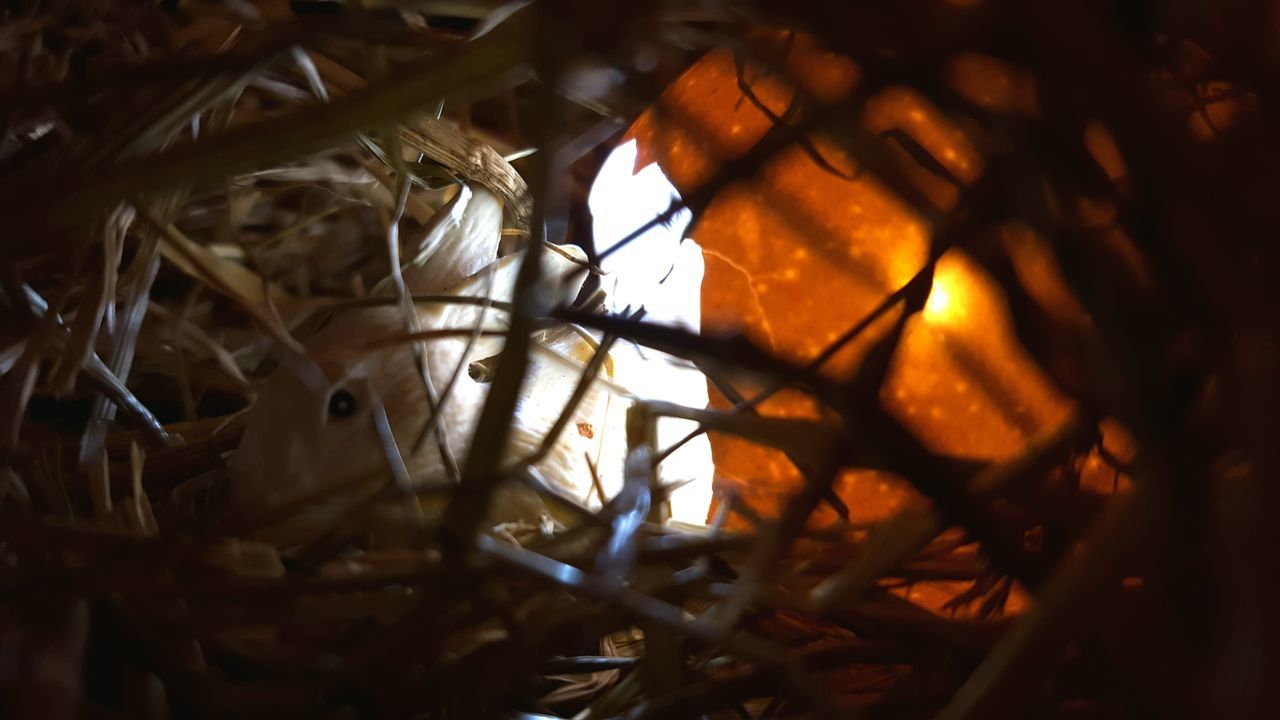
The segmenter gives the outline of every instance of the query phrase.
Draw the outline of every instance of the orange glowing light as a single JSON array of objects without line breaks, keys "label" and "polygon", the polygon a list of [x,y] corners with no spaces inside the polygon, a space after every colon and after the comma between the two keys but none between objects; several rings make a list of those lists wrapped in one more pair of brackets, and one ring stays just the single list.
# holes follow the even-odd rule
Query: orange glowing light
[{"label": "orange glowing light", "polygon": [[[863,173],[838,138],[811,132],[807,147],[795,145],[775,153],[751,176],[739,178],[717,193],[698,219],[693,238],[703,247],[702,330],[738,331],[777,354],[799,363],[810,361],[887,296],[921,271],[928,256],[929,226],[871,173]],[[1016,341],[1001,289],[966,253],[953,249],[937,262],[931,294],[921,315],[909,319],[881,394],[881,403],[935,451],[958,457],[988,460],[1007,458],[1022,449],[1031,436],[1064,420],[1071,407]],[[838,62],[810,38],[765,31],[756,38],[755,56],[765,62],[747,65],[742,77],[756,97],[748,100],[739,88],[739,66],[727,51],[712,52],[688,70],[630,130],[640,145],[640,166],[656,160],[682,195],[688,198],[729,161],[748,151],[773,125],[768,113],[780,113],[799,91],[818,103],[839,102],[857,87],[859,70],[845,58]],[[977,143],[916,91],[892,86],[872,96],[861,122],[871,133],[898,132],[909,135],[965,187],[981,177],[986,163]],[[711,436],[717,476],[749,507],[769,515],[803,479],[783,453],[730,437]],[[1035,87],[1017,70],[972,57],[957,62],[951,80],[992,108],[1034,115]],[[875,521],[894,511],[911,493],[897,477],[849,467],[835,483],[855,522]],[[822,371],[837,379],[852,375],[868,350],[900,319],[901,305],[887,312],[825,364]],[[902,158],[905,174],[938,208],[953,209],[963,190]],[[816,418],[820,411],[812,397],[783,391],[760,406],[763,415]],[[1058,280],[1051,260],[1027,240],[1020,275]],[[1037,301],[1061,302],[1070,295],[1059,281],[1035,295]],[[712,388],[711,407],[727,408],[732,404]],[[1109,171],[1123,172],[1114,156],[1103,157]],[[814,522],[833,520],[833,512],[824,507]],[[1095,149],[1103,139],[1096,130],[1090,138]]]},{"label": "orange glowing light", "polygon": [[935,281],[924,309],[925,318],[935,323],[942,324],[961,311],[953,296],[952,291],[946,284]]}]

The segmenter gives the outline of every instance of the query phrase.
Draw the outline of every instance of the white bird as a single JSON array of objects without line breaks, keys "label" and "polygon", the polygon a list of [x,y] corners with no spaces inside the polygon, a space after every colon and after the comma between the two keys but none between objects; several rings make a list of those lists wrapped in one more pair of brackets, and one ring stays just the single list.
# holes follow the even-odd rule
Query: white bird
[{"label": "white bird", "polygon": [[[435,434],[422,434],[431,407],[410,342],[380,344],[374,341],[405,334],[405,316],[398,306],[390,305],[342,311],[305,343],[306,358],[288,358],[263,384],[249,413],[243,441],[229,460],[231,507],[238,516],[259,517],[290,506],[307,507],[258,536],[283,548],[307,541],[341,520],[355,505],[399,481],[405,492],[448,481],[447,467]],[[403,270],[407,292],[415,294],[437,294],[511,302],[522,253],[496,260],[502,217],[502,202],[488,190],[464,188],[423,245],[430,257]],[[508,321],[504,310],[477,304],[441,303],[415,306],[420,331],[455,331],[459,334],[424,339],[426,366],[437,394],[453,383],[440,406],[438,419],[447,448],[462,464],[490,386],[480,374],[468,372],[470,365],[500,354]],[[612,395],[603,369],[554,445],[533,467],[561,493],[587,506],[598,506],[587,457],[614,488],[619,487],[625,446],[625,401]],[[533,355],[512,424],[506,459],[513,464],[533,454],[566,404],[594,347],[574,333],[557,333]],[[571,302],[582,286],[585,255],[579,248],[566,246],[542,251],[542,291],[554,302]],[[546,508],[528,488],[508,488],[494,503],[492,522],[537,521]],[[470,337],[476,327],[493,333]]]}]

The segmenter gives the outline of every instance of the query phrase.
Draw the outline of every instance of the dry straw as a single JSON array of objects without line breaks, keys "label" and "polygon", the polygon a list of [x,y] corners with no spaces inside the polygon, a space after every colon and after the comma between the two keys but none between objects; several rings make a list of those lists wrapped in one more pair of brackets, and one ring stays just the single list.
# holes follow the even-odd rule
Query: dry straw
[{"label": "dry straw", "polygon": [[[1280,226],[1275,18],[1249,3],[909,2],[295,2],[9,2],[0,13],[0,641],[0,705],[14,717],[946,717],[1100,717],[1263,716],[1280,658],[1276,546],[1277,266],[1270,228]],[[761,25],[809,34],[859,64],[859,89],[834,105],[803,96],[752,149],[717,167],[653,226],[688,208],[700,215],[727,188],[796,146],[833,174],[812,137],[836,143],[931,228],[924,267],[805,366],[738,337],[706,336],[600,311],[598,295],[576,305],[533,293],[566,239],[586,246],[585,182],[623,130],[684,69],[713,47],[768,66],[751,35]],[[352,339],[333,356],[411,348],[433,401],[443,404],[468,367],[437,383],[425,366],[441,337],[505,345],[470,371],[490,384],[467,454],[450,447],[449,414],[433,410],[421,430],[449,472],[420,484],[400,464],[251,513],[229,512],[226,458],[245,434],[246,410],[272,369],[308,361],[303,344],[336,315],[390,312],[396,332]],[[926,307],[940,258],[957,246],[967,249],[1004,290],[1019,340],[1044,368],[1073,403],[1070,417],[1000,462],[943,456],[881,405],[879,395],[909,321]],[[729,403],[722,411],[652,403],[630,414],[624,490],[596,511],[569,497],[541,470],[555,443],[538,441],[524,463],[503,463],[531,362],[568,364],[584,374],[554,430],[563,433],[620,339],[689,360]],[[664,525],[653,424],[664,415],[782,452],[805,480],[772,508],[726,492],[706,529]],[[465,183],[504,201],[504,247],[524,246],[509,302],[482,294],[416,293],[401,280]],[[983,145],[986,173],[966,184],[910,132],[873,133],[860,121],[877,90],[911,86]],[[1088,321],[1073,326],[1045,312],[992,229],[1016,219],[1044,238]],[[978,56],[1022,68],[1040,89],[1034,117],[1010,118],[966,93],[955,63]],[[876,523],[853,523],[837,482],[846,467],[881,470],[910,484],[913,499]],[[1082,199],[1109,203],[1148,284],[1124,286],[1107,235],[1081,208]],[[1126,158],[1118,174],[1096,164],[1080,140],[1103,122]],[[1127,491],[1091,496],[1075,482],[1088,461],[1125,476]],[[780,390],[812,397],[819,419],[779,418],[760,410]],[[512,486],[548,512],[541,520],[492,523]],[[857,372],[837,379],[825,364],[879,327]],[[1101,439],[1104,420],[1127,427],[1136,450],[1120,460]],[[419,328],[426,307],[496,324]],[[590,340],[585,361],[538,350],[573,337]],[[282,524],[307,530],[285,551],[262,540]],[[917,585],[951,596],[929,608],[912,599]],[[938,182],[958,190],[957,203],[935,203]]]}]

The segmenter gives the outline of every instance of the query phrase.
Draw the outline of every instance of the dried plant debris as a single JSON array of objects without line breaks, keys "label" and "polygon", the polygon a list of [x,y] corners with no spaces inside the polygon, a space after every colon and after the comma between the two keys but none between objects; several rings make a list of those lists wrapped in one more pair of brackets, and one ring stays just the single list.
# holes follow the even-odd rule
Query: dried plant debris
[{"label": "dried plant debris", "polygon": [[16,717],[979,718],[1266,717],[1278,714],[1269,681],[1280,668],[1276,423],[1280,403],[1276,245],[1265,230],[1280,225],[1274,19],[1264,4],[965,2],[749,2],[92,0],[6,3],[0,10],[0,668],[0,715]]}]

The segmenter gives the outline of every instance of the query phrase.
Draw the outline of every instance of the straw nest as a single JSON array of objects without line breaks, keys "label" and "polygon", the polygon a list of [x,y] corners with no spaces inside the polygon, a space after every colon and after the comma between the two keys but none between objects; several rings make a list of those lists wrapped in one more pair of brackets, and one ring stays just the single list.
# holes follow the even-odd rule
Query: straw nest
[{"label": "straw nest", "polygon": [[[1277,657],[1273,570],[1276,424],[1275,246],[1260,229],[1277,227],[1276,181],[1274,18],[1246,3],[1185,3],[1165,14],[1142,3],[929,2],[879,3],[298,2],[7,2],[0,31],[0,253],[0,598],[0,681],[11,716],[593,717],[1050,717],[1175,716],[1257,709]],[[736,47],[757,22],[813,32],[876,83],[903,83],[948,102],[948,60],[977,52],[1020,64],[1041,81],[1041,120],[1017,125],[974,111],[999,159],[950,214],[926,206],[911,181],[947,171],[910,137],[855,137],[850,150],[935,225],[937,254],[1012,216],[1047,234],[1091,324],[1063,336],[990,253],[983,261],[1008,292],[1020,338],[1043,365],[1071,352],[1084,373],[1057,377],[1080,412],[1009,461],[983,466],[937,456],[878,408],[875,396],[900,333],[888,333],[852,378],[836,380],[750,345],[567,308],[514,308],[511,338],[569,319],[694,360],[716,378],[738,372],[814,395],[838,421],[795,426],[742,412],[704,417],[722,431],[788,450],[807,482],[766,518],[723,496],[712,528],[676,530],[643,515],[663,489],[543,526],[485,527],[498,456],[520,382],[500,365],[472,453],[434,519],[377,536],[352,525],[283,551],[253,538],[266,519],[227,513],[225,463],[276,349],[314,331],[330,311],[364,297],[388,276],[388,237],[420,238],[461,181],[487,187],[505,200],[505,243],[576,242],[591,250],[584,191],[607,149],[678,73],[711,47]],[[805,522],[826,501],[838,468],[866,463],[892,470],[925,497],[873,527]],[[1097,230],[1058,199],[1075,195],[1109,198],[1148,272],[1143,288],[1120,287],[1098,269]],[[719,189],[819,125],[854,121],[864,96],[822,113],[798,113],[686,201],[697,213]],[[1108,178],[1071,149],[1094,117],[1105,117],[1129,161],[1123,179]],[[1083,500],[1071,474],[1087,455],[1133,478],[1131,491]],[[1096,441],[1102,418],[1118,418],[1133,432],[1138,452],[1123,464]],[[942,580],[964,589],[947,607],[921,608],[898,589]],[[929,295],[926,273],[886,300],[915,314]],[[1022,613],[1003,613],[1013,587],[1031,593]],[[836,443],[801,443],[797,431],[835,433]],[[1210,106],[1235,100],[1230,119]]]}]

